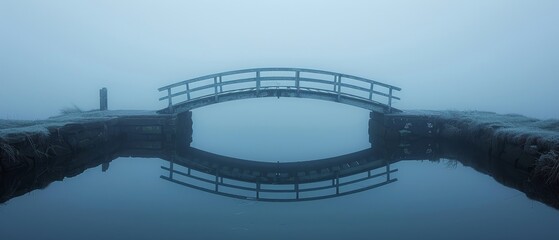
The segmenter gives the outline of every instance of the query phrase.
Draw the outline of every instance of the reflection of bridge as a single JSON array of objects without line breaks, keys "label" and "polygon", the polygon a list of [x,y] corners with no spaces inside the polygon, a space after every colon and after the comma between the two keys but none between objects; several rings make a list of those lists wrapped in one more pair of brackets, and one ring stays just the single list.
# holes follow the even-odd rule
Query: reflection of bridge
[{"label": "reflection of bridge", "polygon": [[187,80],[159,88],[159,91],[167,92],[165,96],[159,99],[168,101],[168,107],[159,113],[178,113],[216,103],[241,99],[263,97],[293,97],[317,99],[338,102],[364,108],[372,111],[384,113],[398,111],[392,107],[392,99],[401,99],[393,95],[394,90],[401,91],[398,87],[368,79],[345,74],[319,70],[296,68],[255,68],[218,73]]},{"label": "reflection of bridge", "polygon": [[169,167],[162,166],[162,169],[168,171],[168,175],[162,175],[160,178],[179,184],[196,189],[225,196],[243,199],[250,199],[260,201],[285,202],[323,199],[351,194],[375,188],[397,181],[390,175],[398,170],[396,169],[390,170],[390,162],[380,157],[371,149],[332,158],[311,161],[282,163],[259,162],[237,159],[214,154],[193,148],[178,152],[169,160]]}]

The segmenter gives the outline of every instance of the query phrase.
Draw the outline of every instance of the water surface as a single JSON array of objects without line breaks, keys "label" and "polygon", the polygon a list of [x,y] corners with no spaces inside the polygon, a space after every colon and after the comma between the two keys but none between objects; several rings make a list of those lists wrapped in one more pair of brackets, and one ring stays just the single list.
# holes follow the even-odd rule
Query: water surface
[{"label": "water surface", "polygon": [[[523,192],[505,186],[490,176],[479,172],[453,159],[433,160],[402,160],[391,164],[390,168],[399,170],[390,176],[398,181],[376,188],[354,194],[322,200],[284,203],[243,200],[201,191],[164,180],[159,177],[169,173],[160,166],[169,166],[169,161],[156,158],[139,158],[121,157],[112,161],[107,171],[103,172],[101,166],[91,168],[78,175],[12,199],[0,206],[0,231],[3,239],[224,239],[346,239],[487,239],[550,239],[559,225],[559,211],[529,198]],[[313,112],[301,102],[287,110],[253,103],[252,107],[263,110],[256,113],[243,108],[230,112],[234,104],[217,112],[211,107],[194,111],[194,139],[191,146],[211,152],[232,157],[270,162],[293,162],[337,156],[369,148],[367,130],[368,112],[338,106]],[[345,118],[329,118],[337,112],[341,111]],[[274,102],[265,104],[284,104]]]}]

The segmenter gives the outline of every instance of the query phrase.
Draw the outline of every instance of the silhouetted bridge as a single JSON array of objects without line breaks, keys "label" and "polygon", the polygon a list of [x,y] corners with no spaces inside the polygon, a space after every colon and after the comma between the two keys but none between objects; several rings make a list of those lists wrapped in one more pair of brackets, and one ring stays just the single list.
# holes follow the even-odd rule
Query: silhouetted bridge
[{"label": "silhouetted bridge", "polygon": [[385,113],[398,112],[400,111],[392,107],[392,101],[401,99],[393,94],[395,90],[400,92],[401,88],[383,83],[360,77],[334,72],[320,70],[297,68],[255,68],[223,72],[199,77],[165,86],[157,89],[161,92],[166,92],[166,96],[159,99],[168,101],[168,107],[159,111],[159,113],[179,113],[212,104],[241,99],[264,97],[297,97],[332,101],[363,108],[376,112]]}]

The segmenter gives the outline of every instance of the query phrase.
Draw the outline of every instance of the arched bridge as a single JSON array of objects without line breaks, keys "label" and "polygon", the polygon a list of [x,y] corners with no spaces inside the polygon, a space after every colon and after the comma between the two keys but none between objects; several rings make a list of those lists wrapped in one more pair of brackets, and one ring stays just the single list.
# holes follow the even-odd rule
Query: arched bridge
[{"label": "arched bridge", "polygon": [[400,98],[394,95],[394,91],[400,91],[401,88],[383,83],[360,77],[334,72],[320,70],[297,68],[255,68],[223,72],[199,77],[165,86],[157,89],[162,92],[167,94],[158,100],[168,100],[168,107],[157,112],[162,113],[178,113],[221,102],[250,98],[267,97],[293,97],[317,99],[337,102],[367,109],[372,111],[386,113],[400,111],[392,107],[393,99],[400,100]]}]

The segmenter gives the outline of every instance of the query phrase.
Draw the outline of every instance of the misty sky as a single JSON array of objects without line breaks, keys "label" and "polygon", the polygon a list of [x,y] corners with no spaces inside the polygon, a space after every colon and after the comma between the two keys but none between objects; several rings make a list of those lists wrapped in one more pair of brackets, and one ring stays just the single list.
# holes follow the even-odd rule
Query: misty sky
[{"label": "misty sky", "polygon": [[1,0],[0,5],[0,118],[17,119],[37,119],[55,115],[62,108],[74,105],[86,110],[98,107],[98,89],[105,86],[109,89],[111,109],[158,109],[165,106],[165,102],[159,102],[157,88],[167,84],[206,74],[236,69],[271,66],[312,68],[340,72],[369,78],[401,87],[402,101],[396,102],[396,107],[406,109],[488,110],[503,113],[517,113],[540,118],[559,118],[559,102],[556,97],[559,86],[559,13],[559,1],[498,1],[300,1],[131,1],[53,1]]}]

